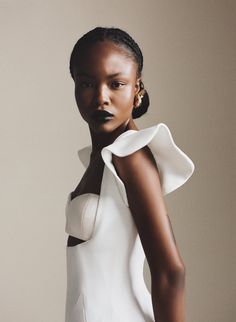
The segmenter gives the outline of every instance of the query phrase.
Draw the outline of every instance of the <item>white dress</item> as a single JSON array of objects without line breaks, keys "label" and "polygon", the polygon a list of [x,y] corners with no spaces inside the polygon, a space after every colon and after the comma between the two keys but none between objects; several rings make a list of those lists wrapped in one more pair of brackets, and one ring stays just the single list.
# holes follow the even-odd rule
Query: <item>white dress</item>
[{"label": "white dress", "polygon": [[[86,239],[86,241],[75,246],[66,246],[67,266],[67,285],[65,315],[65,322],[154,322],[154,317],[151,296],[145,284],[143,276],[143,268],[145,257],[143,249],[128,203],[125,186],[117,174],[112,162],[112,153],[122,157],[128,155],[147,145],[151,150],[156,161],[160,177],[163,195],[170,193],[185,183],[190,177],[194,171],[194,165],[192,161],[174,142],[169,128],[163,123],[158,123],[157,125],[137,131],[129,130],[123,133],[111,144],[102,149],[101,154],[105,164],[102,179],[100,195],[88,194],[78,196],[71,201],[71,193],[68,197],[66,207],[66,233],[82,239]],[[77,152],[85,168],[88,166],[92,147],[87,146]],[[79,205],[86,204],[87,199],[87,208]]]}]

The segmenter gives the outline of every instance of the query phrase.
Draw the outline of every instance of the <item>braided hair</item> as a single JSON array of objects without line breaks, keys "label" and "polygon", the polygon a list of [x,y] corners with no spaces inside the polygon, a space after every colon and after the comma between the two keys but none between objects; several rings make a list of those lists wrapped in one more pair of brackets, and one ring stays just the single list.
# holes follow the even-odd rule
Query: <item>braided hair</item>
[{"label": "braided hair", "polygon": [[[133,38],[126,32],[118,28],[111,28],[97,27],[85,34],[77,41],[73,48],[70,58],[69,68],[71,76],[74,80],[73,68],[78,60],[79,55],[82,50],[99,41],[103,41],[107,40],[111,41],[116,44],[124,47],[128,50],[130,54],[132,59],[136,62],[137,66],[137,77],[141,77],[142,73],[143,65],[143,56],[140,48]],[[147,112],[149,105],[149,96],[146,90],[145,91],[141,103],[138,108],[133,108],[132,115],[133,119],[141,117],[145,113]],[[140,86],[140,90],[145,89],[142,80]]]}]

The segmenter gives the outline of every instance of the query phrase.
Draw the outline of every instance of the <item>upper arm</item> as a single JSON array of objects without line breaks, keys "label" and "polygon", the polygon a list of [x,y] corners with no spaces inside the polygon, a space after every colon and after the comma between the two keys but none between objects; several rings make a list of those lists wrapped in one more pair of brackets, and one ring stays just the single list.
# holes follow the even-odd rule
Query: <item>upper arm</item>
[{"label": "upper arm", "polygon": [[183,268],[183,263],[176,245],[167,211],[167,208],[163,197],[160,180],[157,167],[151,152],[147,146],[131,154],[124,157],[119,157],[113,154],[112,160],[118,174],[125,186],[130,210],[134,219],[147,260],[149,264],[151,274],[154,278],[158,274],[164,272],[171,272],[179,268]]}]

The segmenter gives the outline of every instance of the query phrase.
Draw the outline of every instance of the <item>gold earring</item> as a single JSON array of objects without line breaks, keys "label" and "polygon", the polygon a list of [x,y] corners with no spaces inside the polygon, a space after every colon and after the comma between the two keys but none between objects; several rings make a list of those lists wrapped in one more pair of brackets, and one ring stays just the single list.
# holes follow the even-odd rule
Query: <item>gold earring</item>
[{"label": "gold earring", "polygon": [[139,107],[141,105],[142,101],[142,99],[145,93],[145,89],[142,89],[139,93],[135,95],[135,107]]},{"label": "gold earring", "polygon": [[142,99],[140,95],[138,93],[135,97],[135,107],[139,107],[142,101]]}]

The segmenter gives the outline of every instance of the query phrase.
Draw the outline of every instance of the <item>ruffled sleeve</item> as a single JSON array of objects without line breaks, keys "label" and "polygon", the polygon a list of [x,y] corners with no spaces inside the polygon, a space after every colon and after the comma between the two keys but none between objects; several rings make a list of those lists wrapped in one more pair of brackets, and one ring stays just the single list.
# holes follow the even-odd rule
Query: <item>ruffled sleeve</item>
[{"label": "ruffled sleeve", "polygon": [[177,189],[187,181],[193,173],[195,168],[193,161],[176,145],[169,129],[164,123],[158,123],[157,125],[137,131],[135,130],[129,130],[123,133],[111,144],[103,148],[101,152],[105,164],[115,176],[118,186],[120,192],[124,202],[128,207],[128,201],[124,184],[118,175],[112,162],[112,154],[122,157],[131,154],[145,146],[148,145],[155,159],[159,171],[160,179],[163,195],[166,195]]}]

